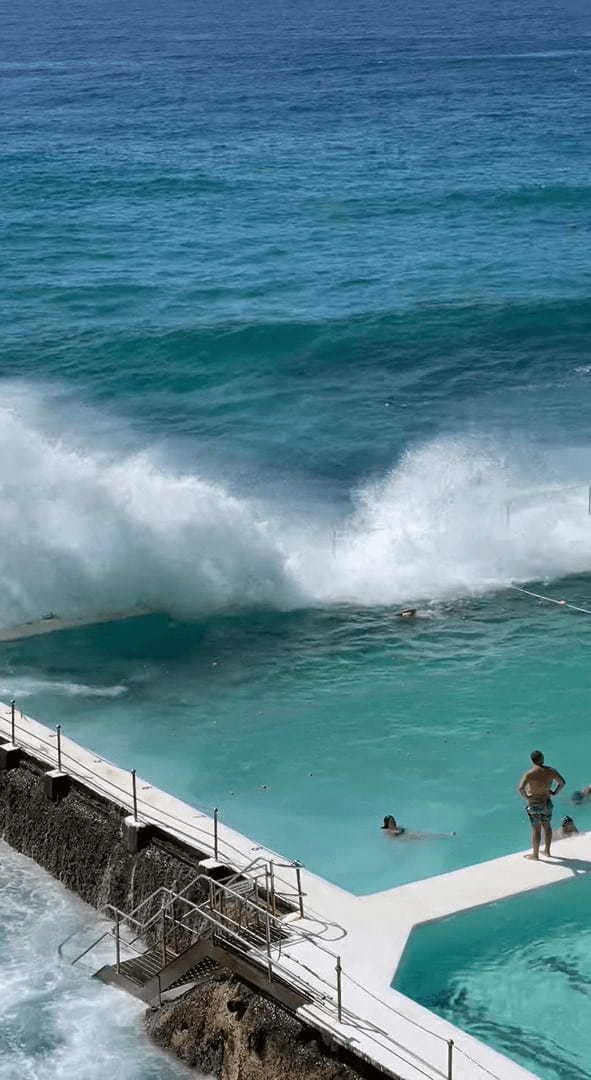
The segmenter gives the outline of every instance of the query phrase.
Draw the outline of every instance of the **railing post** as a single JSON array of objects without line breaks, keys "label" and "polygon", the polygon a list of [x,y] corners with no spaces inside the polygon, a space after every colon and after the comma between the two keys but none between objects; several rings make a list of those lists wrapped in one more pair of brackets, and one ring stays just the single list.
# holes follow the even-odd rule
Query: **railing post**
[{"label": "railing post", "polygon": [[10,703],[11,707],[11,744],[16,746],[15,741],[15,701],[13,698]]},{"label": "railing post", "polygon": [[118,975],[120,971],[120,917],[118,911],[116,914],[115,938],[116,958],[116,971]]},{"label": "railing post", "polygon": [[136,778],[136,769],[131,770],[132,782],[133,808],[134,821],[137,822],[137,801]]},{"label": "railing post", "polygon": [[214,810],[214,856],[217,862],[218,858],[218,810],[217,806]]},{"label": "railing post", "polygon": [[158,994],[158,1000],[159,1006],[162,1006],[161,985],[160,973],[157,974]]},{"label": "railing post", "polygon": [[304,911],[303,896],[301,882],[301,868],[300,864],[296,862],[295,864],[296,872],[297,886],[299,905],[300,917],[304,919]]},{"label": "railing post", "polygon": [[175,901],[173,900],[171,904],[171,916],[172,920],[173,940],[173,946],[174,952],[178,954],[178,937],[176,915],[176,910]]},{"label": "railing post", "polygon": [[57,766],[58,772],[61,772],[61,726],[59,723],[56,727],[57,741]]},{"label": "railing post", "polygon": [[270,918],[267,910],[265,923],[266,937],[266,946],[268,962],[268,977],[270,982],[272,982],[272,970],[271,947],[271,941]]},{"label": "railing post", "polygon": [[589,485],[588,492],[588,514],[591,515],[591,485]]},{"label": "railing post", "polygon": [[342,1019],[342,969],[340,956],[337,956],[336,966],[337,986],[337,1013],[339,1024]]},{"label": "railing post", "polygon": [[272,913],[275,918],[276,915],[276,906],[275,885],[274,864],[272,859],[269,864],[270,883],[271,889],[271,905]]},{"label": "railing post", "polygon": [[164,907],[163,905],[161,915],[161,933],[162,937],[161,946],[161,951],[162,967],[165,967],[167,962],[166,937],[166,916]]},{"label": "railing post", "polygon": [[451,1038],[448,1042],[448,1065],[447,1080],[453,1080],[453,1054],[454,1042]]},{"label": "railing post", "polygon": [[270,901],[270,895],[269,872],[268,866],[265,862],[265,892],[266,906],[267,912],[269,911]]},{"label": "railing post", "polygon": [[213,880],[211,877],[209,880],[209,899],[210,909],[213,914],[214,908],[214,885]]}]

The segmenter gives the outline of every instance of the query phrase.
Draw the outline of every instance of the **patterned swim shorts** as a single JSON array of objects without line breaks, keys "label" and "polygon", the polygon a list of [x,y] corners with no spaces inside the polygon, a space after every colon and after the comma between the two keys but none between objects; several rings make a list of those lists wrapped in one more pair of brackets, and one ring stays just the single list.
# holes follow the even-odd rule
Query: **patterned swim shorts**
[{"label": "patterned swim shorts", "polygon": [[553,810],[553,805],[551,799],[550,798],[540,801],[533,801],[528,802],[526,809],[529,819],[532,825],[550,824]]}]

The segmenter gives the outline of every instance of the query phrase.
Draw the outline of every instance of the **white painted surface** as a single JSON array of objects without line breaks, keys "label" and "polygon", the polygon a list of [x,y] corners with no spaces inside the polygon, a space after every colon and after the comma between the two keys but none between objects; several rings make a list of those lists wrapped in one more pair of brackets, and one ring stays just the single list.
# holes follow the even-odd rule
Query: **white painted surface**
[{"label": "white painted surface", "polygon": [[[535,1080],[534,1075],[390,987],[411,930],[419,924],[561,881],[591,871],[591,833],[555,842],[555,858],[534,863],[519,853],[360,898],[301,868],[307,918],[302,920],[291,914],[288,919],[298,936],[282,946],[279,961],[312,988],[325,994],[324,1004],[302,1007],[300,1015],[387,1071],[408,1080],[447,1080],[448,1039],[454,1040],[453,1080]],[[214,845],[214,819],[137,778],[138,814],[142,821],[151,822],[210,856]],[[62,736],[62,766],[69,774],[128,811],[132,808],[131,774]],[[219,859],[243,871],[254,859],[286,863],[286,859],[219,822]],[[57,760],[55,732],[17,712],[16,742],[54,768]],[[336,955],[341,956],[343,1017],[339,1024],[336,1013]],[[295,870],[278,866],[276,875],[284,890],[295,891]],[[0,735],[10,738],[10,708],[0,705]]]}]

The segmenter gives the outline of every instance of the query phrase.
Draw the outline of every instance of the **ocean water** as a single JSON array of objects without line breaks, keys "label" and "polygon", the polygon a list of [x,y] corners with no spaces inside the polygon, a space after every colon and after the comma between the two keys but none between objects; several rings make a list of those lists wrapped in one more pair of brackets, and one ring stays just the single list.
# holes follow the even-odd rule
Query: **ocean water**
[{"label": "ocean water", "polygon": [[[103,962],[111,962],[110,955],[98,960],[94,967],[72,967],[58,958],[58,945],[72,932],[85,927],[84,944],[90,944],[105,928],[90,908],[75,899],[35,864],[0,843],[0,988],[0,1077],[4,1080],[41,1080],[46,1077],[56,1080],[101,1080],[114,1074],[122,1080],[188,1080],[196,1074],[155,1048],[141,1030],[143,1005],[124,993],[96,982],[89,975]],[[66,953],[71,959],[76,953]]]},{"label": "ocean water", "polygon": [[[66,618],[131,613],[138,618],[0,645],[0,696],[199,805],[220,807],[222,819],[360,893],[511,851],[527,843],[525,814],[513,790],[535,744],[566,774],[569,790],[591,781],[587,724],[590,618],[510,591],[511,582],[534,582],[534,590],[591,608],[589,248],[589,86],[591,79],[591,19],[583,2],[415,3],[207,3],[41,3],[2,5],[2,332],[0,340],[0,625],[10,627],[54,613]],[[427,837],[396,844],[378,828],[385,812]],[[405,604],[419,609],[412,624],[395,617]]]}]

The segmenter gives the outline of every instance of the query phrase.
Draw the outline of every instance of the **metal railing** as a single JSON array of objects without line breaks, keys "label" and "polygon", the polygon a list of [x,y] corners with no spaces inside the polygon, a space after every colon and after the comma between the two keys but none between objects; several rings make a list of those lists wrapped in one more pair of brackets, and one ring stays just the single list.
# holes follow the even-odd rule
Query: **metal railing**
[{"label": "metal railing", "polygon": [[[62,765],[74,779],[100,793],[134,814],[134,819],[158,826],[211,852],[234,872],[232,881],[251,876],[256,889],[260,878],[265,877],[265,888],[260,887],[259,900],[265,898],[265,909],[237,893],[231,887],[200,873],[179,893],[163,887],[156,890],[128,914],[108,904],[103,910],[114,916],[115,928],[110,927],[71,962],[76,964],[108,937],[114,938],[117,970],[120,966],[121,922],[135,926],[135,938],[123,941],[126,947],[139,951],[136,946],[160,919],[165,942],[167,923],[195,936],[196,927],[171,911],[176,903],[189,908],[191,918],[196,917],[206,922],[221,941],[225,938],[265,969],[271,982],[274,975],[303,992],[328,1021],[334,1038],[341,1036],[334,1024],[355,1029],[400,1061],[404,1062],[430,1080],[453,1080],[455,1056],[460,1054],[493,1080],[501,1080],[496,1074],[475,1060],[454,1041],[426,1027],[380,998],[344,970],[340,957],[303,926],[295,927],[277,915],[277,905],[281,904],[298,911],[303,919],[329,925],[321,915],[304,908],[300,863],[267,860],[260,856],[249,862],[240,849],[226,840],[220,843],[217,807],[213,815],[213,831],[194,825],[161,808],[157,810],[138,795],[135,770],[131,771],[131,785],[128,789],[91,769],[61,745],[61,726],[51,741],[31,731],[17,720],[15,702],[11,701],[10,716],[0,714],[0,719],[10,724],[12,743],[22,734],[21,745],[33,755],[61,769]],[[418,1057],[415,1051],[399,1042],[381,1027],[351,1010],[343,999],[343,980],[347,980],[360,992],[401,1021],[421,1031],[446,1047],[445,1061],[439,1069]],[[253,940],[252,926],[249,931],[226,910],[221,913],[215,909],[215,897],[221,892],[237,903],[253,907],[263,919],[264,939]],[[286,941],[291,946],[302,940],[332,958],[335,977],[333,982],[285,950]],[[212,892],[200,906],[183,895],[200,881],[207,881],[208,891],[213,887],[214,905],[210,906]],[[158,898],[162,901],[157,912],[143,920],[137,915]],[[295,884],[276,872],[277,868],[294,870]],[[119,767],[101,757],[98,761],[110,765],[120,773]],[[59,946],[61,951],[71,935]],[[345,1044],[351,1037],[344,1035]]]},{"label": "metal railing", "polygon": [[[390,1066],[393,1070],[402,1061],[430,1080],[453,1080],[457,1054],[461,1055],[493,1080],[500,1080],[497,1076],[470,1056],[456,1042],[422,1025],[367,989],[344,970],[341,956],[321,943],[304,928],[284,920],[272,912],[269,894],[257,902],[206,875],[199,875],[180,893],[161,886],[128,914],[110,903],[103,909],[115,923],[72,961],[74,965],[108,936],[114,939],[116,971],[121,969],[121,944],[140,952],[136,945],[155,925],[160,928],[159,943],[162,955],[162,967],[180,952],[169,944],[177,931],[191,938],[192,945],[208,931],[219,946],[229,945],[265,973],[270,984],[278,980],[302,994],[314,1012],[311,1023],[324,1017],[324,1026],[347,1045],[351,1036],[335,1027],[352,1028],[394,1059]],[[442,1047],[441,1067],[437,1068],[402,1043],[383,1027],[362,1016],[347,1004],[345,981],[395,1017],[439,1042]],[[331,958],[334,980],[312,968],[287,949],[302,941],[309,943]],[[201,904],[189,899],[185,894],[199,883],[207,893]],[[131,925],[135,936],[131,940],[121,938],[121,925]],[[159,908],[144,920],[137,916],[157,900]]]},{"label": "metal railing", "polygon": [[[130,783],[128,789],[92,769],[62,746],[62,726],[58,725],[55,733],[46,738],[29,730],[23,723],[23,715],[11,700],[9,716],[0,712],[0,719],[10,724],[11,740],[14,745],[19,745],[61,771],[63,767],[72,778],[102,794],[133,814],[134,820],[158,827],[200,848],[238,873],[247,873],[252,866],[264,862],[260,857],[249,861],[237,846],[219,836],[219,811],[216,806],[210,814],[206,808],[194,808],[213,824],[213,829],[193,824],[163,808],[155,808],[138,794],[136,769],[130,771]],[[277,854],[277,859],[272,861],[275,895],[280,902],[287,904],[294,903],[304,918],[304,894],[302,890],[301,873],[302,864],[296,860],[286,862]],[[294,879],[288,881],[277,869],[294,871]],[[103,757],[97,760],[121,772],[121,768]],[[21,718],[20,724],[16,717],[17,711]]]}]

